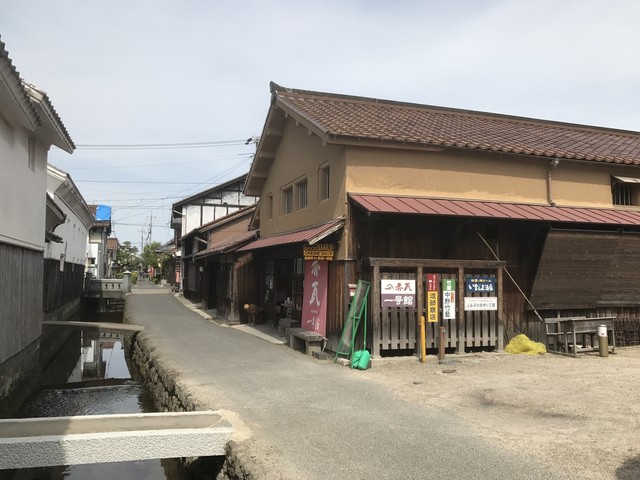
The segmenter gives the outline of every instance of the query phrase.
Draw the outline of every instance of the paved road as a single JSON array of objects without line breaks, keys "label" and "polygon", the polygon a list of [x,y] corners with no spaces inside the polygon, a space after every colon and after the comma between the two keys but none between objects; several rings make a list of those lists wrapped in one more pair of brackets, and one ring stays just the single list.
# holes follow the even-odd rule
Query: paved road
[{"label": "paved road", "polygon": [[246,443],[259,463],[270,471],[269,477],[315,480],[342,479],[549,479],[562,478],[530,458],[497,448],[477,437],[455,417],[437,409],[407,403],[367,379],[367,373],[312,359],[283,345],[276,345],[236,329],[216,325],[191,310],[166,290],[149,291],[137,290],[127,298],[127,313],[132,321],[144,325],[147,329],[141,334],[159,353],[159,359],[176,372],[178,382],[187,388],[207,408],[234,411],[253,433]]}]

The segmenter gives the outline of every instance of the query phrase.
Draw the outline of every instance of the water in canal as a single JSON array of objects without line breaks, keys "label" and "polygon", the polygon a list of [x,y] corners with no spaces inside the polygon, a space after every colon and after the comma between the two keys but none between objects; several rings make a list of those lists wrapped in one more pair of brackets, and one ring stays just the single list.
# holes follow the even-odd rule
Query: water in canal
[{"label": "water in canal", "polygon": [[[82,415],[153,412],[152,402],[140,385],[132,379],[121,335],[94,331],[85,331],[63,327],[45,327],[41,343],[42,388],[28,399],[13,417],[19,418],[32,417]],[[26,469],[13,472],[0,471],[0,480],[51,480],[55,479],[94,480],[107,479],[132,480],[157,479],[184,480],[189,478],[175,460],[172,459]],[[112,317],[100,319],[104,321],[114,321]]]}]

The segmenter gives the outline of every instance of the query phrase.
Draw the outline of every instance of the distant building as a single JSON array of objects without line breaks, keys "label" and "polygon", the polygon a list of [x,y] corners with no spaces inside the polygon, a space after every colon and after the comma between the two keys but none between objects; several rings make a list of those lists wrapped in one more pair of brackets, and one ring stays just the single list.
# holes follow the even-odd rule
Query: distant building
[{"label": "distant building", "polygon": [[[89,231],[94,222],[92,212],[74,183],[70,175],[61,169],[49,164],[47,168],[47,185],[48,203],[52,202],[62,216],[62,222],[53,229],[47,228],[47,237],[45,250],[44,277],[44,309],[48,319],[65,319],[79,307],[83,289],[87,242]],[[57,218],[56,209],[47,208],[47,226],[50,222],[49,217]]]},{"label": "distant building", "polygon": [[87,246],[86,272],[97,278],[108,278],[109,273],[108,262],[107,240],[111,232],[111,207],[103,205],[88,205],[94,216],[94,222],[90,229]]},{"label": "distant building", "polygon": [[[245,174],[236,178],[188,197],[173,204],[171,215],[171,227],[174,231],[176,250],[176,262],[175,267],[178,277],[177,281],[180,285],[186,297],[197,299],[200,295],[199,281],[202,272],[193,260],[193,255],[207,246],[207,242],[194,235],[188,236],[191,232],[200,227],[246,207],[256,203],[258,197],[242,193],[247,175]],[[187,238],[188,242],[183,242],[183,238]]]}]

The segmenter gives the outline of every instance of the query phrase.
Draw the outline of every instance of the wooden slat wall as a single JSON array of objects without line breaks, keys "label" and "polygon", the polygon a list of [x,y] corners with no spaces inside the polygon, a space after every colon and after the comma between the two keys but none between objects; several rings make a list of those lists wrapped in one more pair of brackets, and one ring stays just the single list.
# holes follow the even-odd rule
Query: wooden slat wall
[{"label": "wooden slat wall", "polygon": [[68,303],[81,297],[83,293],[84,270],[84,266],[68,262],[64,263],[64,271],[60,272],[60,261],[51,259],[45,259],[43,274],[44,279],[43,286],[43,309],[45,313],[50,312]]},{"label": "wooden slat wall", "polygon": [[[335,351],[339,343],[343,328],[349,300],[348,283],[355,283],[349,274],[351,265],[350,262],[336,261],[330,261],[328,278],[326,336],[328,340],[327,345],[327,349]],[[361,345],[362,338],[357,338]]]},{"label": "wooden slat wall", "polygon": [[239,254],[235,260],[234,264],[235,274],[235,280],[233,283],[237,290],[234,297],[237,298],[239,312],[238,314],[241,320],[245,315],[243,308],[244,304],[260,304],[258,296],[258,266],[253,252]]},{"label": "wooden slat wall", "polygon": [[551,231],[547,237],[530,299],[538,309],[594,308],[619,305],[640,305],[640,277],[637,273],[637,266],[640,262],[640,234],[591,232]]},{"label": "wooden slat wall", "polygon": [[43,313],[42,309],[43,297],[43,253],[4,244],[0,244],[0,265],[2,269],[0,276],[0,363],[19,352],[37,339],[41,335]]}]

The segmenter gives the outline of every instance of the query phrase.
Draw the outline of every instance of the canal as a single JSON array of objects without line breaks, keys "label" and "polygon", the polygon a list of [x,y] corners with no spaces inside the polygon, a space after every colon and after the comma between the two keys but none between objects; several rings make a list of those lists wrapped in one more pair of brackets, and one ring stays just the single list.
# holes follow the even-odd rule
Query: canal
[{"label": "canal", "polygon": [[[48,326],[44,326],[39,355],[41,359],[40,388],[24,402],[13,416],[17,418],[150,412],[154,411],[151,399],[136,379],[137,374],[128,358],[121,334]],[[107,479],[132,480],[149,479],[186,480],[190,477],[175,459],[157,460],[26,469],[10,471],[0,471],[0,480]],[[88,315],[94,321],[122,322],[122,313],[113,312]],[[87,315],[73,319],[87,321]]]}]

